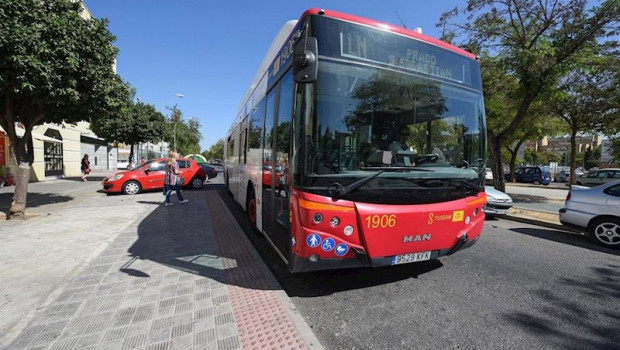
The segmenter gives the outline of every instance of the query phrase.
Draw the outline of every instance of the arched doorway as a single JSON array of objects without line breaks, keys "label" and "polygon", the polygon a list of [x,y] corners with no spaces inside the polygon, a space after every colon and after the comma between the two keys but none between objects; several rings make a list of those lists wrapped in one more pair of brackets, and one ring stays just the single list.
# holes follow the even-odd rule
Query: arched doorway
[{"label": "arched doorway", "polygon": [[62,137],[59,131],[51,128],[45,131],[44,135],[54,139],[59,140],[57,142],[49,141],[44,141],[44,156],[45,176],[63,176],[63,148]]}]

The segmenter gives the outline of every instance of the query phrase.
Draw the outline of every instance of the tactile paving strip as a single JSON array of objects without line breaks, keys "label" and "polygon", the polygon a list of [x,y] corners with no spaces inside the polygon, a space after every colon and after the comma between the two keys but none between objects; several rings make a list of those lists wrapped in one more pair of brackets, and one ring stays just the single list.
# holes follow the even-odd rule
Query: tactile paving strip
[{"label": "tactile paving strip", "polygon": [[243,236],[244,234],[237,225],[230,225],[230,221],[234,221],[232,214],[225,209],[225,205],[214,191],[206,192],[212,224],[220,251],[226,252],[227,256],[236,260],[236,268],[225,269],[225,277],[228,283],[228,290],[243,349],[308,349],[293,321],[289,316],[274,290],[279,289],[278,285],[270,282],[256,262],[252,252],[251,243]]}]

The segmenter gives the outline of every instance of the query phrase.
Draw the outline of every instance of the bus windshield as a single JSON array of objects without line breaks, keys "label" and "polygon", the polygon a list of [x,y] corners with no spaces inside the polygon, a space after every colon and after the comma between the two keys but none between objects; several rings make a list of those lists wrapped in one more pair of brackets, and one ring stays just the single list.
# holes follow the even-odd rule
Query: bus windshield
[{"label": "bus windshield", "polygon": [[[369,177],[362,185],[356,185],[354,191],[346,191],[346,199],[378,203],[431,203],[472,196],[482,180],[478,169],[484,169],[485,135],[483,100],[481,93],[466,87],[413,73],[344,62],[323,58],[319,65],[319,74],[313,96],[316,112],[305,123],[306,164],[302,186],[305,191],[324,195],[334,191],[334,187],[345,187]],[[409,190],[419,190],[422,196],[412,196]],[[377,196],[378,192],[393,192],[392,194]],[[378,176],[370,178],[374,172],[383,172]]]}]

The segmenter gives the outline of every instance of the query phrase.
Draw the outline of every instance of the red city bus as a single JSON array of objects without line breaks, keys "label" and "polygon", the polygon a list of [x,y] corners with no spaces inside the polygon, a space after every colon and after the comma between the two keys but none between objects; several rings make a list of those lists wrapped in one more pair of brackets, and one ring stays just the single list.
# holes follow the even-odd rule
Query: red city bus
[{"label": "red city bus", "polygon": [[[274,40],[242,103],[237,117],[227,134],[224,173],[227,189],[245,210],[256,232],[264,235],[292,272],[355,267],[376,267],[428,260],[451,254],[476,242],[483,230],[486,199],[483,186],[486,154],[486,127],[479,62],[474,55],[451,45],[404,28],[347,14],[311,8],[297,21],[288,21]],[[264,164],[280,171],[264,172]]]}]

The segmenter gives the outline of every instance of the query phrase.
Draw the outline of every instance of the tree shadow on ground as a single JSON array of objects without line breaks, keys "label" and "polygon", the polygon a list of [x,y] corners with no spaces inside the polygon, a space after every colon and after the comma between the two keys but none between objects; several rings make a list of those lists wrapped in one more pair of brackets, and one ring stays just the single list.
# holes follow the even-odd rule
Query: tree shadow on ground
[{"label": "tree shadow on ground", "polygon": [[[561,349],[619,349],[620,339],[620,333],[617,328],[620,323],[620,309],[609,306],[620,304],[620,291],[617,287],[620,283],[620,263],[611,263],[601,267],[591,267],[591,275],[585,279],[563,278],[556,281],[549,281],[550,286],[536,290],[532,294],[532,303],[538,311],[529,313],[520,310],[504,315],[505,319],[537,337],[544,337],[551,347]],[[552,292],[554,287],[570,291],[561,295]],[[562,295],[579,296],[577,300],[567,298]],[[585,299],[587,303],[580,301]]]},{"label": "tree shadow on ground", "polygon": [[[60,195],[53,193],[28,193],[27,197],[26,206],[26,210],[29,208],[41,207],[45,205],[69,202],[76,198],[72,196]],[[14,197],[14,193],[0,193],[0,211],[7,212],[10,208]]]},{"label": "tree shadow on ground", "polygon": [[[87,179],[88,182],[101,182],[106,177],[104,176],[88,176]],[[63,180],[82,182],[84,181],[82,179],[80,175],[80,177],[64,177]]]},{"label": "tree shadow on ground", "polygon": [[[254,267],[257,263],[256,259],[262,259],[284,288],[290,295],[307,297],[332,294],[341,291],[369,287],[417,277],[442,266],[438,260],[387,268],[337,270],[298,274],[292,275],[264,238],[255,234],[251,228],[245,214],[221,185],[210,185],[199,191],[184,191],[183,196],[191,201],[187,204],[179,204],[176,197],[172,198],[173,206],[167,207],[150,200],[143,203],[160,205],[138,225],[138,238],[127,250],[132,260],[147,260],[188,273],[203,276],[230,285],[259,290],[277,290],[281,287],[267,274],[258,272]],[[152,270],[135,268],[130,270],[130,266],[124,266],[121,272],[138,277],[147,277],[153,275]],[[245,244],[245,237],[249,239],[254,247]],[[234,218],[229,217],[225,210],[230,210]],[[242,232],[237,231],[236,224],[240,224]],[[223,201],[226,208],[217,208],[223,204],[219,199]],[[137,266],[144,266],[141,262]]]},{"label": "tree shadow on ground", "polygon": [[[255,289],[277,289],[277,285],[266,283],[264,279],[258,278],[252,278],[231,281],[230,275],[243,268],[246,263],[234,252],[227,251],[220,249],[216,235],[226,233],[215,233],[212,224],[213,219],[209,206],[218,204],[209,203],[205,200],[206,192],[212,187],[207,187],[202,190],[196,191],[183,191],[183,196],[191,202],[179,205],[177,197],[173,194],[172,200],[173,206],[167,207],[162,205],[163,201],[138,201],[139,203],[160,205],[141,221],[138,227],[138,238],[128,249],[129,256],[134,260],[148,260],[155,263],[184,272],[209,278],[225,284]],[[135,277],[147,277],[153,275],[154,269],[133,269],[125,265],[120,271]]]},{"label": "tree shadow on ground", "polygon": [[546,229],[540,228],[516,228],[510,229],[511,231],[523,234],[556,242],[572,245],[578,247],[601,252],[617,256],[620,256],[620,250],[606,247],[596,244],[598,243],[593,242],[590,236],[572,232],[558,230]]},{"label": "tree shadow on ground", "polygon": [[513,200],[513,202],[518,203],[545,203],[549,201],[549,199],[543,196],[529,195],[522,194],[508,193],[508,194]]}]

